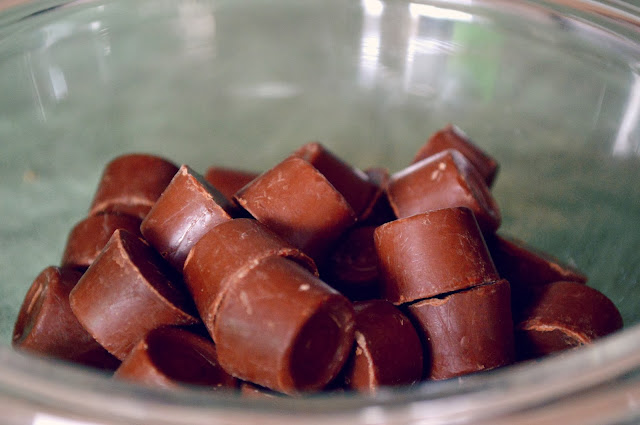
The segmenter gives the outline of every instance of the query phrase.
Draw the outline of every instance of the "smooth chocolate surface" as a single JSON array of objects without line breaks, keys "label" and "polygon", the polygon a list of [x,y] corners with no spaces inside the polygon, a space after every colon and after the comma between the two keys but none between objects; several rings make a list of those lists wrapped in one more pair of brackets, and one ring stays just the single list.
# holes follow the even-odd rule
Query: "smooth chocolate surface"
[{"label": "smooth chocolate surface", "polygon": [[500,226],[501,216],[498,206],[486,184],[472,164],[461,154],[455,150],[447,150],[426,158],[392,175],[387,187],[387,193],[390,204],[398,218],[403,218],[432,210],[446,208],[463,206],[473,210],[482,231],[490,235]]},{"label": "smooth chocolate surface", "polygon": [[449,125],[434,134],[428,140],[418,151],[412,162],[415,163],[423,159],[448,149],[455,149],[464,155],[478,171],[489,188],[492,185],[499,168],[498,162],[492,157],[480,148],[459,128],[453,125]]},{"label": "smooth chocolate surface", "polygon": [[167,160],[156,156],[145,154],[126,154],[116,158],[106,165],[89,210],[89,216],[103,212],[117,212],[132,215],[143,219],[169,183],[178,170],[178,166]]},{"label": "smooth chocolate surface", "polygon": [[197,314],[180,281],[160,256],[141,239],[123,230],[116,230],[99,256],[87,270],[69,295],[71,308],[80,322],[102,346],[119,359],[124,359],[138,342],[151,330],[166,325],[186,325],[198,323]]},{"label": "smooth chocolate surface", "polygon": [[315,264],[311,258],[278,236],[256,220],[243,218],[228,221],[218,225],[201,238],[192,250],[187,259],[183,270],[184,280],[187,287],[207,328],[212,332],[214,317],[225,290],[233,275],[266,257],[273,256],[280,256],[288,258],[301,264],[317,277],[318,272]]},{"label": "smooth chocolate surface", "polygon": [[478,286],[440,298],[433,298],[412,304],[407,307],[408,313],[413,319],[425,345],[425,374],[427,379],[441,380],[479,371],[492,369],[512,363],[514,359],[514,329],[511,315],[509,283],[505,279],[492,283]]},{"label": "smooth chocolate surface", "polygon": [[201,237],[218,224],[231,219],[233,214],[233,206],[227,198],[188,166],[183,164],[142,222],[140,229],[145,239],[178,271],[182,271],[185,259],[193,246],[199,241]]},{"label": "smooth chocolate surface", "polygon": [[361,170],[351,165],[339,158],[320,143],[314,142],[303,145],[292,154],[299,157],[307,161],[322,173],[327,179],[345,198],[356,214],[359,220],[367,217],[376,201],[381,191],[379,187],[369,179],[368,175]]},{"label": "smooth chocolate surface", "polygon": [[257,177],[258,177],[259,173],[217,166],[213,166],[208,168],[204,176],[204,179],[221,193],[231,202],[235,202],[233,196],[240,189]]},{"label": "smooth chocolate surface", "polygon": [[119,361],[102,348],[88,332],[83,328],[74,315],[69,305],[69,294],[82,275],[81,271],[51,266],[44,269],[36,278],[27,292],[14,327],[12,342],[14,348],[32,353],[53,357],[98,368],[114,370],[118,365]]},{"label": "smooth chocolate surface", "polygon": [[344,231],[355,223],[356,215],[346,200],[316,168],[302,158],[291,156],[260,176],[242,189],[235,196],[240,205],[254,217],[293,245],[301,249],[317,262],[322,262],[328,250]]},{"label": "smooth chocolate surface", "polygon": [[355,319],[355,346],[344,372],[346,388],[367,392],[374,392],[381,386],[411,385],[421,380],[423,372],[423,349],[418,335],[410,320],[394,305],[384,300],[372,300],[354,303]]},{"label": "smooth chocolate surface", "polygon": [[349,301],[297,263],[284,258],[275,256],[266,258],[234,276],[223,298],[215,318],[213,337],[217,347],[220,364],[232,375],[279,392],[290,394],[320,390],[336,376],[346,361],[354,340],[354,318],[353,307]]},{"label": "smooth chocolate surface", "polygon": [[540,286],[559,281],[574,281],[580,283],[586,283],[587,277],[575,268],[546,253],[529,246],[525,242],[496,234],[486,239],[490,252],[500,276],[510,281],[512,296],[512,307],[515,318],[519,316],[534,296],[536,291]]},{"label": "smooth chocolate surface", "polygon": [[380,290],[378,263],[378,258],[375,247],[374,238],[375,226],[366,226],[350,228],[336,245],[323,268],[323,279],[337,290],[353,300],[362,300],[379,298]]},{"label": "smooth chocolate surface", "polygon": [[140,229],[141,219],[137,217],[124,214],[110,213],[100,213],[86,218],[76,224],[69,234],[65,248],[62,256],[61,267],[71,267],[83,270],[90,266],[109,240],[115,230],[120,229],[126,230],[136,235],[141,236]]},{"label": "smooth chocolate surface", "polygon": [[588,344],[599,338],[610,334],[622,328],[623,324],[622,318],[618,310],[611,300],[597,290],[581,283],[565,281],[546,284],[537,288],[535,295],[523,316],[516,324],[516,346],[519,359],[525,359],[538,357],[570,348]]},{"label": "smooth chocolate surface", "polygon": [[499,277],[472,212],[468,208],[459,207],[433,211],[390,222],[377,228],[374,235],[379,262],[382,296],[396,305],[443,294],[498,280]]},{"label": "smooth chocolate surface", "polygon": [[213,342],[184,329],[173,327],[163,327],[151,331],[137,344],[115,372],[114,377],[136,382],[150,386],[166,388],[174,388],[185,384],[206,387],[212,390],[236,388],[238,384],[237,380],[223,370],[218,363],[216,349]]}]

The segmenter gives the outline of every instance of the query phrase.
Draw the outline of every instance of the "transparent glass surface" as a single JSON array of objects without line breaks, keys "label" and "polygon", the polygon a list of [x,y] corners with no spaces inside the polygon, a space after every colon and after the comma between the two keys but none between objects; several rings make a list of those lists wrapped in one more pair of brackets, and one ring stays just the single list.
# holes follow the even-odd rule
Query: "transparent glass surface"
[{"label": "transparent glass surface", "polygon": [[[177,0],[42,2],[15,5],[0,11],[0,287],[0,411],[6,424],[328,424],[437,424],[460,423],[513,424],[628,424],[640,422],[640,145],[640,10],[618,2],[566,1],[445,1]],[[316,139],[359,167],[386,166],[393,172],[406,166],[429,135],[449,123],[458,124],[482,147],[498,159],[501,167],[493,192],[503,212],[502,234],[513,235],[583,270],[589,277],[589,284],[609,296],[623,313],[626,329],[589,347],[539,361],[442,382],[426,382],[413,388],[382,391],[374,396],[335,394],[296,399],[246,400],[231,394],[214,395],[202,390],[159,391],[116,382],[98,373],[13,352],[10,345],[14,320],[29,285],[45,266],[59,263],[69,229],[85,216],[103,166],[112,158],[125,152],[151,152],[202,171],[214,164],[259,171],[275,164],[302,143]]]}]

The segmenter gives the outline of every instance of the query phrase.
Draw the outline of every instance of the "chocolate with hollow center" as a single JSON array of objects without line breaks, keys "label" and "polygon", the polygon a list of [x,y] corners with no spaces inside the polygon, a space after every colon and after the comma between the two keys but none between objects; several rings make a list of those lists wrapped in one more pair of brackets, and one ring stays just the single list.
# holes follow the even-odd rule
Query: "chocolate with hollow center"
[{"label": "chocolate with hollow center", "polygon": [[520,359],[525,359],[538,357],[566,349],[590,343],[599,338],[612,333],[622,328],[623,322],[621,315],[611,300],[597,290],[578,282],[564,281],[559,281],[540,286],[535,291],[535,296],[529,301],[529,305],[520,319],[515,325],[517,350]]},{"label": "chocolate with hollow center", "polygon": [[499,281],[474,287],[464,291],[453,293],[442,298],[432,298],[407,305],[408,314],[413,317],[428,354],[425,358],[425,373],[427,379],[441,380],[479,371],[492,369],[513,363],[514,357],[514,331],[511,314],[509,284],[505,279]]},{"label": "chocolate with hollow center", "polygon": [[280,256],[288,258],[301,264],[317,277],[318,272],[315,264],[311,258],[298,249],[289,244],[256,220],[244,218],[239,218],[222,223],[212,229],[194,246],[186,260],[183,271],[185,283],[194,300],[201,317],[208,329],[212,332],[215,313],[232,276],[244,268],[268,256]]},{"label": "chocolate with hollow center", "polygon": [[176,270],[181,271],[188,253],[203,235],[217,225],[232,218],[233,206],[218,190],[207,183],[202,177],[187,166],[183,164],[143,221],[140,227],[143,236]]},{"label": "chocolate with hollow center", "polygon": [[235,197],[239,204],[258,220],[293,245],[301,249],[317,262],[322,262],[328,250],[344,231],[355,223],[356,215],[346,200],[315,167],[303,159],[296,156],[291,156],[257,178],[238,192]]},{"label": "chocolate with hollow center", "polygon": [[482,177],[488,187],[492,186],[499,167],[497,161],[473,143],[465,133],[459,128],[453,125],[447,125],[446,127],[433,134],[425,144],[418,150],[411,164],[418,162],[423,159],[448,149],[455,149],[465,156],[476,169]]},{"label": "chocolate with hollow center", "polygon": [[374,233],[376,248],[378,254],[382,293],[384,298],[396,304],[400,304],[468,288],[477,285],[498,280],[499,276],[495,268],[473,214],[468,208],[458,207],[432,211],[393,221],[378,227]]},{"label": "chocolate with hollow center", "polygon": [[297,263],[278,256],[271,256],[234,275],[221,302],[214,321],[213,338],[216,344],[220,364],[232,375],[279,392],[291,394],[319,390],[328,384],[337,374],[346,361],[353,343],[354,331],[353,307],[349,301]]},{"label": "chocolate with hollow center", "polygon": [[83,274],[79,271],[68,268],[60,268],[51,266],[44,269],[36,278],[26,295],[18,315],[14,328],[12,342],[14,348],[33,353],[49,356],[98,368],[113,370],[118,366],[119,361],[98,344],[92,336],[83,328],[74,315],[69,305],[69,293]]},{"label": "chocolate with hollow center", "polygon": [[99,256],[87,270],[73,289],[69,297],[72,310],[82,325],[102,346],[119,359],[124,359],[140,339],[151,330],[164,325],[191,325],[199,322],[191,301],[170,268],[155,251],[139,238],[119,228],[113,235]]},{"label": "chocolate with hollow center", "polygon": [[213,342],[184,329],[173,327],[162,327],[151,331],[137,344],[115,372],[114,377],[129,380],[156,387],[169,388],[175,388],[185,384],[202,386],[212,390],[236,388],[238,384],[237,380],[222,369],[218,363],[216,350]]},{"label": "chocolate with hollow center", "polygon": [[167,160],[156,156],[145,154],[127,154],[118,157],[109,162],[104,170],[89,210],[89,216],[103,212],[115,212],[132,215],[143,219],[169,183],[178,170],[178,166]]},{"label": "chocolate with hollow center", "polygon": [[140,229],[141,219],[137,217],[124,214],[110,213],[106,212],[90,216],[77,223],[69,234],[65,248],[62,257],[61,266],[66,267],[71,267],[83,270],[90,266],[109,240],[115,230],[119,229],[123,229],[141,237]]},{"label": "chocolate with hollow center", "polygon": [[482,231],[490,235],[499,227],[501,219],[499,208],[487,186],[473,165],[461,154],[455,150],[446,150],[422,160],[391,176],[387,188],[387,193],[390,204],[398,218],[403,218],[431,210],[462,206],[473,210]]},{"label": "chocolate with hollow center", "polygon": [[322,173],[333,186],[342,194],[354,211],[359,220],[365,219],[370,214],[371,210],[382,190],[375,183],[371,182],[367,174],[361,170],[343,161],[318,142],[312,142],[304,145],[297,149],[293,154],[307,161]]},{"label": "chocolate with hollow center", "polygon": [[417,333],[409,319],[397,308],[392,304],[383,300],[371,300],[354,303],[355,319],[355,346],[350,358],[343,372],[347,388],[368,392],[374,392],[381,386],[411,385],[417,382],[422,378],[423,368],[423,349]]}]

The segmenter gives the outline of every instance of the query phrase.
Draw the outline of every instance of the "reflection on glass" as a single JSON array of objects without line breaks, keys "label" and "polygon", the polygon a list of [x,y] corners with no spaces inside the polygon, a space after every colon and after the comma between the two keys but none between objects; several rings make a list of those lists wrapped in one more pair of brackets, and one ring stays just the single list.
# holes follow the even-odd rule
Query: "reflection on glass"
[{"label": "reflection on glass", "polygon": [[378,0],[361,0],[364,12],[362,30],[360,50],[359,76],[361,84],[368,85],[373,83],[377,71],[380,51],[380,19],[384,9],[384,4]]},{"label": "reflection on glass", "polygon": [[629,156],[635,154],[640,155],[640,139],[638,136],[638,121],[640,118],[640,75],[634,73],[634,80],[630,92],[626,108],[617,133],[613,149],[613,154],[617,156]]},{"label": "reflection on glass", "polygon": [[214,45],[213,41],[215,34],[215,20],[212,12],[213,8],[208,3],[196,0],[183,0],[178,3],[178,23],[179,27],[177,31],[183,38],[185,45],[185,52],[190,55],[201,56],[206,56],[211,55],[211,51]]}]

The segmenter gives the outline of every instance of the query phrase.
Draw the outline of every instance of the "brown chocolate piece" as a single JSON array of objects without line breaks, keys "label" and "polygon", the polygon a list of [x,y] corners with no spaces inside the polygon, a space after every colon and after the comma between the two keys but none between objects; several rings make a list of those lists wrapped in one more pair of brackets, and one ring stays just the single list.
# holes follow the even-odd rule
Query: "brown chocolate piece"
[{"label": "brown chocolate piece", "polygon": [[143,219],[169,183],[178,170],[177,166],[169,161],[156,156],[144,154],[127,154],[115,158],[105,167],[89,211],[89,216],[103,212],[115,212],[132,215]]},{"label": "brown chocolate piece", "polygon": [[409,319],[397,308],[392,304],[381,299],[354,303],[355,319],[355,338],[356,344],[353,352],[345,368],[344,375],[347,388],[368,392],[374,392],[382,386],[412,385],[421,379],[423,371],[423,349],[417,333]]},{"label": "brown chocolate piece", "polygon": [[116,229],[123,229],[140,236],[140,229],[141,219],[130,215],[111,213],[101,213],[99,214],[90,216],[77,223],[71,231],[68,237],[61,261],[61,267],[71,267],[83,270],[90,266],[106,244]]},{"label": "brown chocolate piece", "polygon": [[587,277],[576,269],[566,264],[548,254],[532,248],[522,241],[515,239],[501,236],[496,234],[486,239],[491,254],[499,274],[510,282],[512,295],[512,311],[517,318],[535,294],[536,288],[546,284],[558,281],[573,281],[586,284]]},{"label": "brown chocolate piece", "polygon": [[418,151],[412,162],[415,163],[423,159],[448,149],[455,149],[464,155],[478,171],[488,187],[492,186],[499,168],[497,161],[481,149],[459,128],[453,125],[449,125],[434,134]]},{"label": "brown chocolate piece", "polygon": [[225,290],[232,276],[248,266],[270,256],[280,256],[288,258],[301,264],[317,277],[318,273],[315,263],[305,254],[285,241],[256,220],[243,218],[228,221],[217,226],[204,236],[200,240],[193,248],[186,261],[183,271],[185,283],[195,302],[201,317],[208,329],[212,333],[214,317]]},{"label": "brown chocolate piece", "polygon": [[538,357],[570,348],[588,344],[599,338],[612,333],[622,328],[623,322],[621,315],[611,300],[597,290],[578,282],[563,281],[546,284],[538,288],[524,315],[515,325],[516,347],[519,359],[525,359]]},{"label": "brown chocolate piece", "polygon": [[165,190],[142,222],[140,229],[145,239],[177,270],[182,271],[185,260],[190,250],[200,239],[207,232],[217,225],[232,218],[233,206],[220,192],[208,183],[188,166],[183,165],[173,178]]},{"label": "brown chocolate piece", "polygon": [[495,268],[473,214],[468,208],[458,207],[433,211],[390,222],[377,228],[374,234],[379,263],[383,298],[397,304],[405,303],[471,287],[498,280],[499,276]]},{"label": "brown chocolate piece", "polygon": [[379,298],[380,288],[379,281],[378,260],[374,240],[375,226],[367,226],[363,227],[354,227],[348,230],[338,243],[324,265],[323,272],[323,279],[340,292],[352,300],[362,300]]},{"label": "brown chocolate piece", "polygon": [[120,362],[99,345],[92,336],[83,328],[74,315],[69,305],[69,293],[83,274],[79,271],[68,268],[61,268],[50,266],[43,270],[36,278],[26,295],[18,315],[13,332],[12,344],[14,348],[32,353],[39,354],[103,369],[114,370]]},{"label": "brown chocolate piece", "polygon": [[217,347],[219,362],[232,375],[279,392],[290,394],[320,390],[336,376],[345,362],[353,344],[354,332],[353,309],[349,301],[295,262],[277,256],[267,258],[235,274],[221,302],[216,316],[212,335]]},{"label": "brown chocolate piece", "polygon": [[271,390],[254,384],[249,382],[242,382],[240,385],[240,392],[243,397],[255,399],[272,399],[277,397],[281,397],[284,395]]},{"label": "brown chocolate piece", "polygon": [[423,337],[426,353],[425,372],[428,379],[441,380],[479,371],[492,369],[512,363],[514,359],[514,335],[510,304],[509,282],[504,279],[493,283],[478,286],[440,298],[433,298],[408,305],[408,314],[412,316]]},{"label": "brown chocolate piece", "polygon": [[424,159],[399,172],[392,175],[387,188],[387,194],[391,205],[397,217],[402,218],[428,211],[438,209],[462,206],[467,207],[473,211],[480,227],[487,234],[493,233],[499,226],[501,219],[499,208],[485,183],[474,167],[462,154],[454,150],[447,150]]},{"label": "brown chocolate piece", "polygon": [[303,145],[292,154],[299,157],[307,161],[322,173],[327,179],[345,198],[356,214],[359,220],[367,217],[381,192],[380,188],[370,180],[366,173],[359,169],[350,165],[339,158],[319,143],[314,142]]},{"label": "brown chocolate piece", "polygon": [[175,388],[185,384],[207,387],[212,390],[236,388],[238,384],[237,380],[223,370],[218,363],[216,349],[213,342],[186,330],[174,327],[163,327],[151,331],[137,344],[115,372],[114,377],[137,382],[150,386],[165,388]]},{"label": "brown chocolate piece", "polygon": [[260,176],[242,189],[235,196],[240,205],[247,210],[250,214],[293,245],[301,249],[317,262],[321,262],[332,244],[338,239],[345,230],[355,223],[356,217],[353,210],[345,199],[318,170],[302,158],[291,156]]},{"label": "brown chocolate piece", "polygon": [[386,190],[390,177],[389,171],[385,168],[378,168],[374,167],[365,170],[365,172],[371,181],[379,187],[379,194],[375,200],[370,212],[368,216],[363,218],[359,221],[359,225],[366,226],[377,226],[396,219],[395,214],[389,202]]},{"label": "brown chocolate piece", "polygon": [[183,325],[196,324],[198,320],[191,302],[179,281],[159,255],[141,239],[123,230],[116,230],[104,249],[85,273],[71,292],[69,297],[72,310],[80,322],[98,342],[112,354],[121,360],[125,358],[137,343],[150,330],[166,325]]},{"label": "brown chocolate piece", "polygon": [[256,178],[260,174],[256,173],[222,167],[212,166],[205,172],[204,179],[213,186],[229,200],[235,202],[233,196],[238,191],[247,184]]}]

